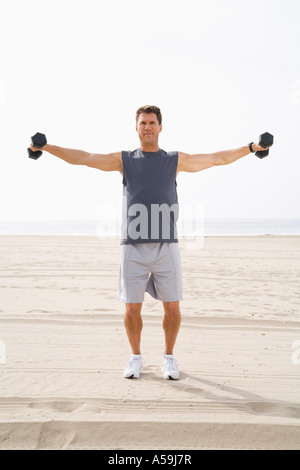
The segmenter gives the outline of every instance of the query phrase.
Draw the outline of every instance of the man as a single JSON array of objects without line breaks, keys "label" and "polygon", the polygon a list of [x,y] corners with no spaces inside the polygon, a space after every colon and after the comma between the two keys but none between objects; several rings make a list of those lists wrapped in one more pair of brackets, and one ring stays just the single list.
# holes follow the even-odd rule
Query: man
[{"label": "man", "polygon": [[[197,172],[214,166],[230,164],[252,152],[264,150],[258,143],[252,143],[236,149],[207,154],[189,154],[181,152],[166,152],[160,149],[158,142],[162,127],[162,118],[160,109],[155,106],[143,106],[136,111],[136,127],[141,147],[132,152],[123,151],[107,154],[88,153],[83,151],[63,148],[47,144],[42,149],[71,164],[84,165],[106,171],[119,171],[123,176],[123,198],[121,252],[118,293],[117,298],[126,304],[124,322],[132,353],[131,357],[124,370],[123,376],[127,378],[138,378],[142,372],[143,360],[140,347],[142,326],[141,310],[145,291],[149,293],[155,298],[162,301],[164,311],[163,326],[165,337],[165,350],[162,359],[162,371],[165,379],[178,380],[180,376],[177,363],[173,355],[173,351],[180,326],[181,318],[179,303],[182,297],[181,265],[176,226],[178,209],[176,176],[180,171]],[[38,150],[31,145],[33,151]]]}]

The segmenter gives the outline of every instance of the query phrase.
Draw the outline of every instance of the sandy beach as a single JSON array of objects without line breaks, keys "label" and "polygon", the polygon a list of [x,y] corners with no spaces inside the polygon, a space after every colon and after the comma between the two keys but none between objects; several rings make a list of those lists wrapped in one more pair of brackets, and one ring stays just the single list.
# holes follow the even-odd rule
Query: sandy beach
[{"label": "sandy beach", "polygon": [[0,365],[0,449],[300,449],[300,236],[206,237],[201,248],[194,250],[184,240],[180,240],[183,275],[184,299],[181,303],[182,323],[175,351],[181,374],[180,381],[164,381],[160,368],[164,344],[162,325],[162,304],[146,294],[143,309],[142,353],[145,359],[144,372],[137,381],[122,378],[123,369],[131,353],[123,324],[124,304],[116,300],[119,265],[119,240],[74,236],[0,236],[0,340],[6,349],[5,364]]}]

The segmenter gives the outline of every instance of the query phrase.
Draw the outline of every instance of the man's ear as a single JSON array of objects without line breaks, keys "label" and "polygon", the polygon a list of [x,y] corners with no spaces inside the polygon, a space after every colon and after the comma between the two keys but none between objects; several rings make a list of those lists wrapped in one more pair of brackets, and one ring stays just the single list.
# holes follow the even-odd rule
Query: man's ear
[{"label": "man's ear", "polygon": [[160,124],[159,129],[159,133],[163,132],[162,131],[162,124]]}]

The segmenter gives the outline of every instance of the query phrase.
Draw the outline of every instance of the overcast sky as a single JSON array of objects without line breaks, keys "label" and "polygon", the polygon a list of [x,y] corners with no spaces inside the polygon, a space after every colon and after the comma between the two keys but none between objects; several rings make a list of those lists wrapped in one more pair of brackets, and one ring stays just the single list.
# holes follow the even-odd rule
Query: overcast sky
[{"label": "overcast sky", "polygon": [[258,139],[259,134],[268,131],[274,135],[274,144],[269,157],[261,160],[252,154],[231,165],[210,169],[197,173],[180,173],[177,180],[179,201],[183,203],[193,201],[203,205],[205,218],[249,218],[300,217],[300,160],[298,139],[300,119],[300,64],[299,55],[300,33],[300,0],[153,0],[149,1],[135,0],[0,0],[0,37],[1,41],[0,76],[1,170],[0,174],[1,220],[45,220],[96,219],[100,217],[102,204],[120,205],[122,193],[122,175],[68,164],[45,152],[38,161],[28,159],[26,150],[32,135],[39,131],[45,133],[50,144],[102,153],[134,149],[139,146],[135,126],[135,111],[140,105],[153,104],[160,107],[163,115],[163,129],[160,139],[160,148],[191,153],[206,153],[238,147]]}]

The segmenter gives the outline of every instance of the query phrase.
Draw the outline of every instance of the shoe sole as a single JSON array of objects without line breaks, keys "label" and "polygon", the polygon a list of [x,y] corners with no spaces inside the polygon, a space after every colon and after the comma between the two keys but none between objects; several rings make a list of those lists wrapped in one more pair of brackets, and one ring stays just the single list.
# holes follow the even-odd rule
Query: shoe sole
[{"label": "shoe sole", "polygon": [[139,375],[137,376],[136,377],[133,373],[131,376],[125,376],[123,375],[124,378],[133,379],[138,379],[139,378],[141,373],[142,373],[142,370],[141,370]]},{"label": "shoe sole", "polygon": [[179,377],[173,377],[170,375],[166,375],[168,376],[164,375],[164,378],[167,380],[178,380],[181,378]]}]

